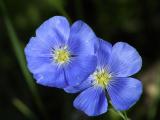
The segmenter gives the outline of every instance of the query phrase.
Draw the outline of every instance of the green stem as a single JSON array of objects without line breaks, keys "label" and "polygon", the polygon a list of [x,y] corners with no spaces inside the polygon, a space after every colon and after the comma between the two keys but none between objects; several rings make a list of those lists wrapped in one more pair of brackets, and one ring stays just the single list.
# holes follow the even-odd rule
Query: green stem
[{"label": "green stem", "polygon": [[117,113],[121,116],[123,120],[129,120],[125,111],[123,112],[117,111]]},{"label": "green stem", "polygon": [[124,112],[123,112],[126,120],[129,120],[127,116],[127,114],[125,110]]},{"label": "green stem", "polygon": [[71,22],[72,22],[70,17],[64,8],[64,7],[62,3],[64,1],[60,0],[48,0],[50,6],[55,8],[59,13],[66,17],[67,17],[67,18],[71,24]]},{"label": "green stem", "polygon": [[16,107],[16,109],[20,112],[25,116],[27,117],[25,118],[28,118],[30,120],[38,120],[36,116],[33,112],[34,111],[30,111],[32,110],[20,100],[17,98],[15,98],[12,100],[12,104]]},{"label": "green stem", "polygon": [[64,9],[60,9],[61,13],[65,16],[66,16],[69,22],[71,23],[72,21],[68,14],[67,13]]},{"label": "green stem", "polygon": [[44,110],[44,108],[37,89],[33,79],[32,78],[32,77],[29,72],[26,66],[25,58],[24,56],[24,52],[23,52],[24,50],[21,45],[21,43],[20,43],[13,26],[12,23],[10,19],[4,3],[2,0],[0,0],[0,8],[2,12],[4,18],[4,22],[6,26],[7,31],[10,39],[11,44],[15,53],[17,59],[22,72],[22,74],[23,74],[30,91],[31,91],[33,98],[33,99],[35,102],[37,106],[40,111],[45,117],[46,119],[47,117],[47,116]]},{"label": "green stem", "polygon": [[[118,113],[120,117],[124,120],[129,120],[129,117],[128,119],[126,111],[122,111],[124,112],[114,110],[116,113],[117,111],[117,115]],[[112,105],[111,101],[108,102]]]},{"label": "green stem", "polygon": [[117,112],[121,117],[123,120],[129,120],[129,117],[128,119],[127,114],[124,110],[124,112],[117,111]]}]

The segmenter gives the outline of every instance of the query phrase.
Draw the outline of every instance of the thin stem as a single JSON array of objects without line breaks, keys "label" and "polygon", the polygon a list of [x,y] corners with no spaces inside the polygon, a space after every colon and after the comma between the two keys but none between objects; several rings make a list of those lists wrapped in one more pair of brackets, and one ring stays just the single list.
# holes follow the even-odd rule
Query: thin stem
[{"label": "thin stem", "polygon": [[66,18],[70,21],[68,22],[72,22],[72,21],[70,17],[64,8],[64,7],[61,0],[48,0],[51,6],[52,7],[53,7],[61,14],[66,17],[68,17]]},{"label": "thin stem", "polygon": [[128,120],[127,114],[125,110],[124,112],[123,112],[126,119],[127,120]]},{"label": "thin stem", "polygon": [[122,112],[118,111],[117,112],[121,117],[123,120],[127,120],[125,116],[124,116]]},{"label": "thin stem", "polygon": [[124,119],[122,120],[129,120],[129,117],[128,119],[126,111],[121,112],[119,111],[116,112]]},{"label": "thin stem", "polygon": [[[126,111],[122,111],[124,112],[113,110],[118,113],[120,117],[124,120],[129,120],[129,117],[128,119]],[[109,103],[113,106],[110,100]]]},{"label": "thin stem", "polygon": [[40,95],[39,94],[36,86],[33,79],[28,70],[26,67],[26,64],[24,54],[24,49],[23,49],[19,39],[18,38],[15,31],[11,21],[10,19],[4,3],[2,0],[0,0],[0,9],[2,12],[4,20],[5,26],[6,24],[6,29],[8,33],[10,39],[9,39],[14,51],[18,62],[21,69],[23,75],[25,79],[31,93],[32,93],[33,99],[35,102],[35,103],[40,111],[47,120],[48,117],[44,109],[44,107],[40,98]]},{"label": "thin stem", "polygon": [[15,98],[12,100],[12,103],[16,108],[19,112],[21,112],[25,117],[26,115],[26,119],[27,118],[30,120],[38,120],[35,114],[34,113],[27,105],[17,98]]}]

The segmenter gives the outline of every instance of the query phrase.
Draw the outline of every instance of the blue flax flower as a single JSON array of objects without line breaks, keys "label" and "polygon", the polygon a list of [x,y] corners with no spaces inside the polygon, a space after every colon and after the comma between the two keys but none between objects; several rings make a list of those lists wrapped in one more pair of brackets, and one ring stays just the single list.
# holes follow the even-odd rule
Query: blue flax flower
[{"label": "blue flax flower", "polygon": [[70,87],[65,88],[65,91],[69,93],[74,93],[82,91],[78,97],[74,100],[74,106],[79,110],[84,112],[89,116],[96,116],[102,114],[106,112],[108,108],[108,103],[106,98],[106,94],[108,95],[112,105],[113,105],[115,109],[119,111],[128,109],[135,104],[138,99],[140,98],[142,91],[142,85],[140,81],[134,78],[128,77],[138,72],[141,68],[142,64],[142,60],[140,56],[136,50],[128,44],[123,42],[119,42],[117,43],[113,46],[109,43],[105,41],[101,40],[100,41],[100,45],[98,50],[96,54],[98,59],[97,60],[97,66],[94,72],[83,82],[79,85],[78,86]]},{"label": "blue flax flower", "polygon": [[77,21],[71,26],[70,27],[69,23],[65,17],[60,16],[56,16],[49,19],[42,24],[36,31],[36,36],[31,38],[25,49],[25,53],[27,60],[29,70],[33,73],[34,77],[39,84],[52,87],[63,88],[69,85],[77,85],[87,78],[94,70],[95,69],[97,60],[95,55],[96,45],[98,41],[96,37],[96,36],[92,30],[88,25],[81,21]]}]

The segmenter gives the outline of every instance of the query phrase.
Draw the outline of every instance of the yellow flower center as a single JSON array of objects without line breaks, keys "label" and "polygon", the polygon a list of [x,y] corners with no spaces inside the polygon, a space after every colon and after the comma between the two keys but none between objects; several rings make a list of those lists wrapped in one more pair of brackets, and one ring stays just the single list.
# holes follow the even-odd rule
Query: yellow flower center
[{"label": "yellow flower center", "polygon": [[63,64],[69,61],[70,57],[70,54],[66,47],[62,48],[61,48],[54,51],[54,59],[57,63],[62,64]]},{"label": "yellow flower center", "polygon": [[102,70],[99,70],[93,73],[93,77],[95,81],[94,83],[95,85],[99,85],[104,88],[106,87],[111,79],[111,75],[104,69],[100,69]]}]

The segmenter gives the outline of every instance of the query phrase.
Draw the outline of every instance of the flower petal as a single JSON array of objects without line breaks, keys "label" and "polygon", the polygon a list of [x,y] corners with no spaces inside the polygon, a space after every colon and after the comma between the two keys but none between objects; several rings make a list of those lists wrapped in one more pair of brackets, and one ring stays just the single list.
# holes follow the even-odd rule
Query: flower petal
[{"label": "flower petal", "polygon": [[97,116],[106,112],[108,107],[108,105],[107,100],[105,96],[105,92],[101,87],[97,87],[93,86],[94,87],[91,87],[82,92],[74,101],[74,107],[81,111],[85,112],[88,116]]},{"label": "flower petal", "polygon": [[[27,61],[27,65],[31,73],[32,72],[34,76],[34,78],[38,81],[36,82],[42,85],[53,87],[62,88],[66,87],[68,85],[66,80],[64,76],[64,70],[57,65],[48,57],[35,57],[26,55]],[[41,55],[40,53],[39,55]]]},{"label": "flower petal", "polygon": [[97,51],[97,56],[98,60],[97,61],[97,65],[103,67],[101,66],[106,66],[107,65],[111,54],[112,46],[110,43],[101,39],[100,38],[99,49]]},{"label": "flower petal", "polygon": [[39,40],[35,37],[32,37],[30,40],[30,41],[25,48],[25,53],[27,61],[27,65],[29,69],[32,73],[37,73],[41,71],[43,69],[45,70],[46,68],[45,67],[50,65],[53,64],[54,64],[52,58],[51,60],[52,56],[51,51],[49,47],[45,44],[45,42]]},{"label": "flower petal", "polygon": [[140,97],[142,93],[142,85],[140,81],[136,79],[132,78],[113,78],[115,79],[111,80],[109,86],[108,85],[107,90],[109,94],[112,104],[116,110],[126,110],[133,106],[136,103]]},{"label": "flower petal", "polygon": [[96,56],[83,56],[79,57],[74,57],[70,62],[67,66],[66,64],[65,71],[65,73],[67,81],[68,81],[69,85],[74,86],[78,85],[83,81],[87,79],[92,72],[94,72],[94,71],[96,67],[97,60]]},{"label": "flower petal", "polygon": [[134,48],[128,44],[123,42],[119,42],[115,44],[112,49],[112,53],[108,66],[109,66],[109,70],[114,76],[121,77],[127,77],[132,75],[136,73],[140,70],[142,65],[142,61],[141,57],[138,52],[137,52],[135,48]]},{"label": "flower petal", "polygon": [[68,40],[70,31],[70,26],[68,21],[65,17],[61,16],[55,16],[45,21],[36,31],[36,35],[38,38],[39,39],[43,41],[45,41],[51,44],[53,48],[53,44],[55,46],[57,44],[59,45],[60,44],[62,45]]},{"label": "flower petal", "polygon": [[46,42],[40,40],[36,37],[32,37],[29,42],[25,48],[25,54],[26,56],[39,57],[51,57],[51,54],[52,48],[50,45],[49,47],[46,39]]},{"label": "flower petal", "polygon": [[92,30],[87,24],[82,21],[78,20],[80,21],[77,21],[71,26],[71,30],[69,39],[68,44],[70,48],[71,53],[75,55],[94,55],[94,54],[96,50],[96,48],[98,44],[98,39]]},{"label": "flower petal", "polygon": [[42,85],[52,87],[63,88],[67,86],[68,85],[66,80],[64,76],[64,70],[61,68],[54,66],[49,66],[47,70],[46,68],[46,70],[36,74],[34,74],[34,77],[37,81],[37,83]]},{"label": "flower petal", "polygon": [[52,63],[50,59],[46,57],[36,57],[26,56],[27,61],[27,65],[30,71],[30,72],[34,73],[38,73],[44,70],[45,70],[49,69],[47,67],[55,63]]},{"label": "flower petal", "polygon": [[86,89],[90,87],[91,87],[92,83],[92,79],[90,79],[90,76],[88,79],[76,86],[69,86],[64,89],[67,93],[76,93]]}]

